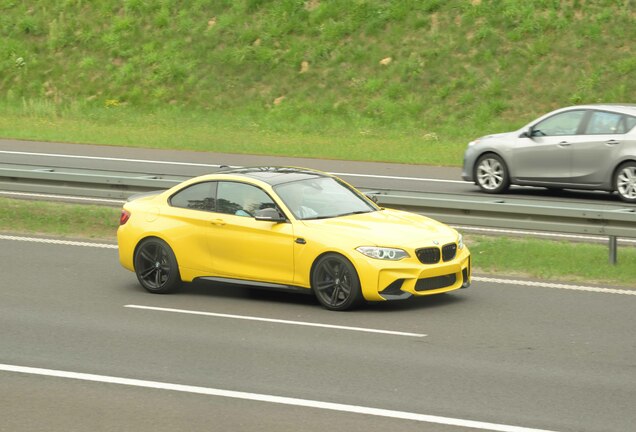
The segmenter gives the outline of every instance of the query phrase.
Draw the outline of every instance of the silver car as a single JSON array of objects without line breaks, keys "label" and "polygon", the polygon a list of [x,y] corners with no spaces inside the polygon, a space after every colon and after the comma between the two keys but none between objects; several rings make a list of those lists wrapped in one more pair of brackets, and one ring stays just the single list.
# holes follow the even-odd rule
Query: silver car
[{"label": "silver car", "polygon": [[568,107],[553,111],[533,121],[517,131],[486,136],[469,143],[464,156],[462,178],[479,186],[485,193],[504,193],[511,184],[520,185],[542,186],[553,189],[579,189],[616,191],[622,200],[636,204],[636,104],[595,104]]}]

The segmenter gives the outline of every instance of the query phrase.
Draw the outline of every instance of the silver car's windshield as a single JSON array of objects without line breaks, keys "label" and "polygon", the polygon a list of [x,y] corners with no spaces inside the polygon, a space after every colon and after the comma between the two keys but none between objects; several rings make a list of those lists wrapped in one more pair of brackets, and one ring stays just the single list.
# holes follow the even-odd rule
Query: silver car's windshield
[{"label": "silver car's windshield", "polygon": [[321,177],[280,184],[273,188],[296,219],[321,219],[368,212],[377,211],[378,207],[355,191],[331,177]]}]

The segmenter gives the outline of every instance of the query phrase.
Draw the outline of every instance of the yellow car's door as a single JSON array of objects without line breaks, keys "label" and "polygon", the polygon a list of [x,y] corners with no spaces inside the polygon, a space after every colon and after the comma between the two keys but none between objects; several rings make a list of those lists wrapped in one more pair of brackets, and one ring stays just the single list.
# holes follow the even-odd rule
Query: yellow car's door
[{"label": "yellow car's door", "polygon": [[162,209],[160,218],[156,218],[155,224],[159,224],[155,229],[164,233],[164,238],[173,250],[182,271],[194,277],[201,275],[206,275],[213,271],[213,264],[209,248],[209,243],[207,239],[207,232],[210,226],[210,219],[213,214],[216,190],[216,182],[207,181],[191,185],[182,189],[169,198],[168,205]]},{"label": "yellow car's door", "polygon": [[220,276],[250,280],[286,284],[291,284],[294,279],[294,236],[292,223],[286,222],[259,221],[254,218],[254,213],[260,209],[276,206],[274,202],[262,189],[255,186],[238,182],[219,182],[217,192],[217,213],[209,214],[211,218],[208,239],[214,273]]}]

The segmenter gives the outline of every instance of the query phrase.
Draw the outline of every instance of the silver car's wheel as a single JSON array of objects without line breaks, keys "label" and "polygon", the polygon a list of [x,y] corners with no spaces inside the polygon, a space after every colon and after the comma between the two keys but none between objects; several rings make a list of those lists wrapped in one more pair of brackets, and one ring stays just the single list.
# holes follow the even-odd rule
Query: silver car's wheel
[{"label": "silver car's wheel", "polygon": [[500,193],[506,191],[510,184],[510,180],[507,168],[505,163],[497,154],[485,154],[478,159],[475,170],[475,179],[477,184],[484,192],[491,193]]},{"label": "silver car's wheel", "polygon": [[624,201],[632,203],[636,203],[636,162],[627,162],[619,167],[616,172],[614,180],[614,187],[620,198]]}]

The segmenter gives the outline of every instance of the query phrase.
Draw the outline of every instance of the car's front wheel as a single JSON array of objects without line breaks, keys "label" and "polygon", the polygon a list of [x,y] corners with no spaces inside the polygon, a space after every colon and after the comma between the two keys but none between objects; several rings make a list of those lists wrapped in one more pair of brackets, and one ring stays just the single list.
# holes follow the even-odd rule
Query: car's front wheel
[{"label": "car's front wheel", "polygon": [[138,247],[134,257],[134,262],[135,272],[140,283],[147,291],[160,294],[169,293],[175,291],[181,282],[178,265],[174,253],[168,244],[162,240],[157,238],[150,238],[143,241]]},{"label": "car's front wheel", "polygon": [[343,256],[335,253],[330,253],[322,256],[316,261],[311,278],[311,286],[319,302],[328,310],[340,311],[352,308],[361,303],[363,299],[360,284],[359,278],[355,269],[351,262]]},{"label": "car's front wheel", "polygon": [[501,193],[506,191],[510,185],[510,179],[507,167],[502,158],[495,154],[492,153],[483,155],[478,159],[475,170],[475,179],[477,184],[481,190],[487,193]]},{"label": "car's front wheel", "polygon": [[614,188],[618,193],[619,196],[623,201],[631,203],[636,203],[636,162],[627,162],[618,167],[614,177]]}]

